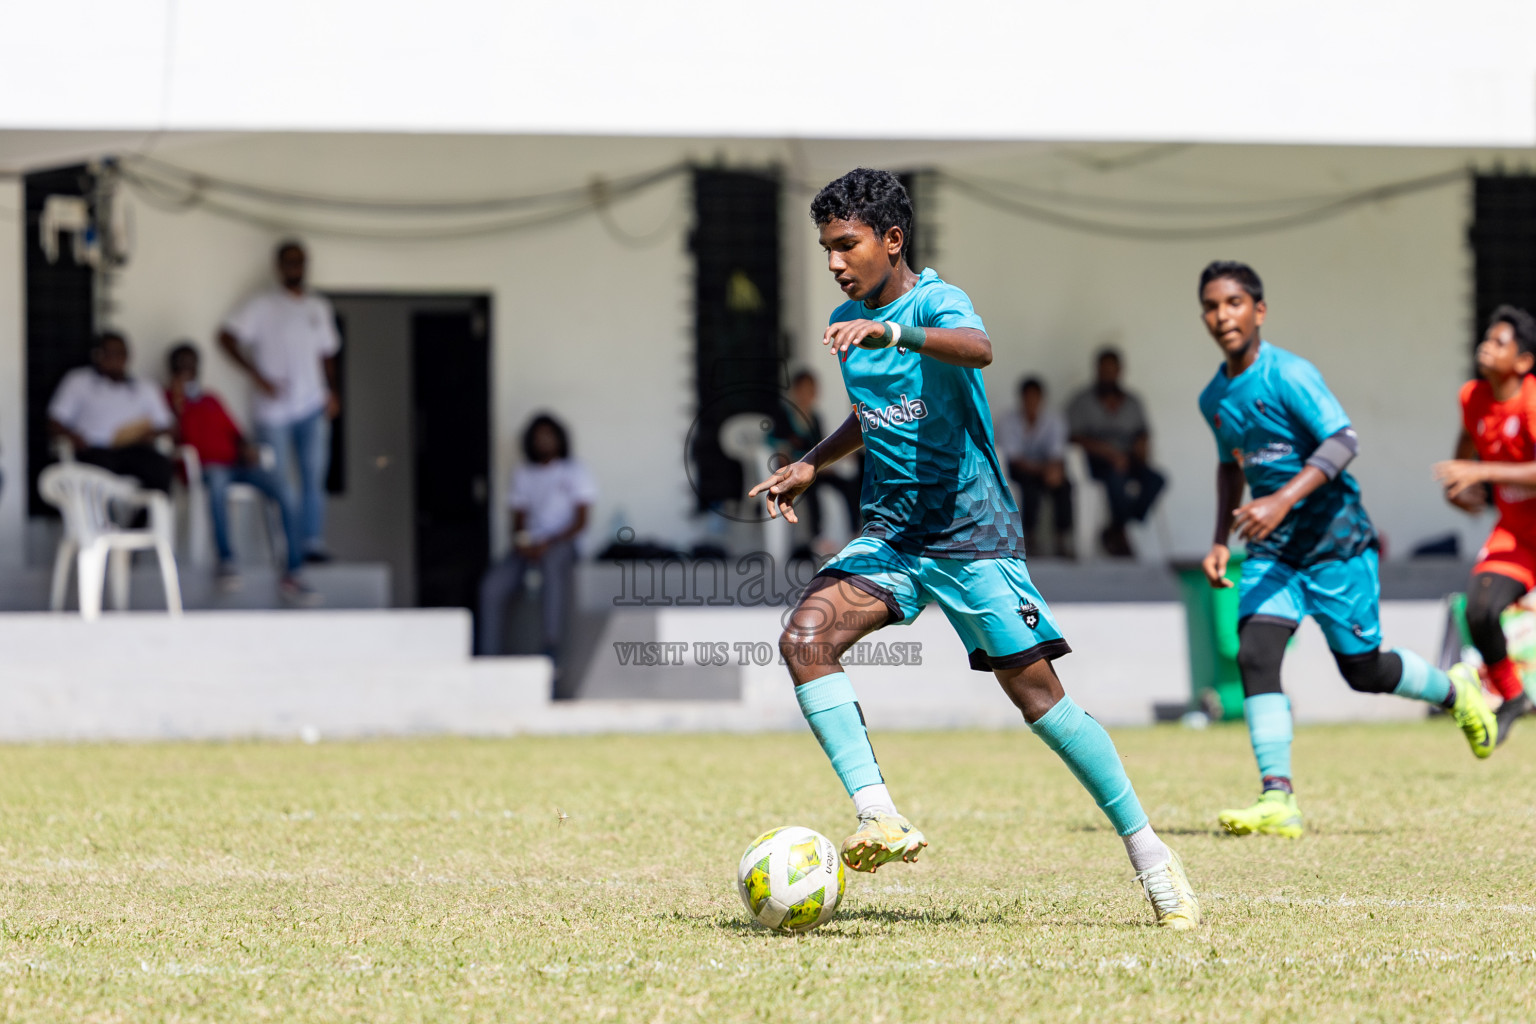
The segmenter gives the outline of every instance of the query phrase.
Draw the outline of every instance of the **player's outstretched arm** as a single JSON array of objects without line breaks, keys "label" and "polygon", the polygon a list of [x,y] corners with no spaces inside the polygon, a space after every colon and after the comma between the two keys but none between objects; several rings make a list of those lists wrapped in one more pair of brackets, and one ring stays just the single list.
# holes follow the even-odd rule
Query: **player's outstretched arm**
[{"label": "player's outstretched arm", "polygon": [[862,319],[831,324],[825,331],[823,343],[843,360],[851,347],[878,349],[897,345],[943,362],[969,368],[985,368],[992,360],[992,346],[986,333],[973,328],[927,328],[887,322]]},{"label": "player's outstretched arm", "polygon": [[1444,488],[1447,499],[1465,508],[1464,500],[1477,500],[1468,496],[1475,495],[1478,484],[1485,484],[1524,487],[1536,487],[1536,462],[1486,462],[1467,457],[1463,453],[1472,446],[1468,437],[1467,443],[1458,445],[1458,458],[1433,465],[1434,476]]},{"label": "player's outstretched arm", "polygon": [[1434,470],[1437,480],[1446,486],[1448,495],[1452,498],[1478,483],[1530,487],[1536,487],[1536,462],[1489,462],[1453,460],[1436,464]]},{"label": "player's outstretched arm", "polygon": [[1308,464],[1277,491],[1239,507],[1233,517],[1233,528],[1239,537],[1248,541],[1259,541],[1269,536],[1281,523],[1295,505],[1329,480],[1328,474],[1314,465]]},{"label": "player's outstretched arm", "polygon": [[1214,539],[1211,550],[1202,561],[1202,568],[1211,586],[1220,589],[1229,588],[1234,585],[1226,576],[1230,553],[1227,541],[1232,531],[1234,515],[1239,506],[1246,482],[1240,465],[1235,462],[1220,462],[1218,466],[1216,485],[1217,499],[1217,510]]},{"label": "player's outstretched arm", "polygon": [[1270,494],[1239,507],[1233,517],[1233,528],[1240,537],[1249,541],[1262,541],[1278,528],[1293,507],[1317,489],[1340,475],[1358,454],[1358,436],[1347,423],[1323,438],[1307,459],[1305,465],[1282,487]]},{"label": "player's outstretched arm", "polygon": [[[1433,473],[1442,486],[1447,502],[1473,515],[1479,513],[1487,507],[1489,495],[1486,487],[1473,483],[1462,483],[1461,479],[1465,472],[1462,467],[1450,468],[1456,463],[1475,463],[1478,458],[1475,443],[1464,426],[1457,441],[1453,460],[1437,463],[1432,468]],[[1449,479],[1442,478],[1443,471]]]},{"label": "player's outstretched arm", "polygon": [[781,513],[789,523],[799,523],[792,504],[815,480],[819,472],[862,447],[862,432],[855,412],[850,414],[843,423],[808,452],[802,460],[787,464],[753,487],[748,493],[748,497],[754,497],[761,493],[767,493],[767,508],[770,518],[777,518]]}]

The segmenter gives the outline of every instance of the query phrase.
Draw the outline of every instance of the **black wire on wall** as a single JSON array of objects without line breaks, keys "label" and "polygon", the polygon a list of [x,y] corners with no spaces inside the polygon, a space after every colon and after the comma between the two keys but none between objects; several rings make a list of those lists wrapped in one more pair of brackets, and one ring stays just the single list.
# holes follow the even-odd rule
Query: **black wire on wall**
[{"label": "black wire on wall", "polygon": [[[120,177],[147,204],[176,213],[195,209],[276,231],[299,230],[316,235],[375,241],[428,241],[461,239],[532,230],[594,214],[617,241],[641,249],[669,237],[678,213],[644,234],[627,233],[612,220],[612,204],[643,193],[690,172],[690,164],[676,163],[613,179],[595,179],[584,185],[528,194],[458,200],[374,200],[269,187],[201,174],[145,156],[125,161]],[[1079,195],[940,170],[930,172],[937,183],[998,211],[1073,232],[1138,241],[1180,241],[1239,237],[1289,230],[1326,221],[1368,205],[1469,181],[1471,169],[1459,168],[1346,192],[1255,200],[1145,200]],[[239,205],[240,201],[347,216],[368,215],[393,222],[388,226],[337,223],[253,210]],[[1150,224],[1117,217],[1126,213],[1174,221],[1166,224]],[[798,191],[814,192],[816,188],[804,182],[786,182]]]}]

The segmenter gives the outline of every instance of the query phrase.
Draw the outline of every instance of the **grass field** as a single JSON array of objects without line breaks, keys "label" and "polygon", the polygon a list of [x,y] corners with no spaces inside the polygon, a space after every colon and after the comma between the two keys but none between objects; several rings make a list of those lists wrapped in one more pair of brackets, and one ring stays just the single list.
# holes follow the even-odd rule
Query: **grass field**
[{"label": "grass field", "polygon": [[1212,830],[1216,810],[1254,795],[1252,763],[1241,728],[1126,730],[1115,735],[1154,822],[1182,852],[1203,895],[1209,925],[1194,934],[1157,931],[1116,838],[1062,766],[1027,732],[875,736],[895,796],[933,842],[922,863],[851,878],[841,918],[806,938],[783,938],[748,925],[733,888],[734,862],[753,835],[778,823],[808,824],[840,840],[852,820],[845,797],[809,735],[397,741],[309,746],[266,744],[0,747],[0,1019],[25,1021],[448,1020],[689,1021],[1528,1020],[1536,1014],[1536,729],[1478,764],[1445,721],[1419,725],[1300,729],[1294,755],[1310,834],[1301,841],[1223,838]]}]

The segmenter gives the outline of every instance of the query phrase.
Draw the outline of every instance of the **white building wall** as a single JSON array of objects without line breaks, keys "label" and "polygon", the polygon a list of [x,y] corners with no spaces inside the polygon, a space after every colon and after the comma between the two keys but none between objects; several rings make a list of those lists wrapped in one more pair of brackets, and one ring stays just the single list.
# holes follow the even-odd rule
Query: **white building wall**
[{"label": "white building wall", "polygon": [[[1369,507],[1399,555],[1424,537],[1463,525],[1437,498],[1427,465],[1449,451],[1456,427],[1455,389],[1468,367],[1470,283],[1467,188],[1454,185],[1363,207],[1336,219],[1279,233],[1204,242],[1128,241],[1065,231],[999,212],[940,186],[936,212],[940,274],[969,291],[994,338],[997,359],[986,375],[995,413],[1007,407],[1020,374],[1037,371],[1061,401],[1088,379],[1093,350],[1111,340],[1126,351],[1128,384],[1146,398],[1154,424],[1157,459],[1171,475],[1166,511],[1179,551],[1197,553],[1209,542],[1214,451],[1194,400],[1219,361],[1199,322],[1193,284],[1201,265],[1215,257],[1248,259],[1266,278],[1272,307],[1267,336],[1317,362],[1355,419],[1363,444],[1357,468]],[[158,374],[166,347],[186,336],[209,348],[221,317],[268,277],[272,242],[291,232],[309,238],[315,287],[351,291],[487,291],[493,296],[495,468],[499,492],[517,459],[519,429],[534,409],[550,408],[571,422],[577,452],[594,469],[603,489],[588,547],[601,547],[617,513],[641,535],[684,545],[700,536],[683,467],[683,443],[691,416],[691,258],[686,250],[689,198],[685,177],[615,207],[624,240],[592,216],[520,233],[446,242],[381,242],[331,238],[309,230],[296,210],[287,226],[252,227],[201,210],[170,212],[132,197],[135,247],[116,289],[117,321],[132,335],[138,371]],[[822,412],[830,427],[848,412],[834,363],[817,346],[829,310],[842,298],[825,270],[806,210],[810,188],[853,166],[931,167],[1122,199],[1261,199],[1347,191],[1500,156],[1448,150],[1196,147],[1118,161],[1135,147],[440,136],[280,135],[201,139],[163,150],[164,159],[212,175],[322,193],[417,199],[522,194],[645,170],[685,158],[743,166],[780,162],[792,177],[784,209],[785,324],[797,352],[823,377]],[[4,214],[20,190],[7,182],[0,201],[0,433],[8,485],[0,502],[0,557],[19,558],[21,453],[20,219]],[[225,360],[213,354],[206,360],[208,383],[246,407],[246,384]],[[504,516],[494,517],[498,550],[505,542]]]},{"label": "white building wall", "polygon": [[24,192],[20,180],[0,180],[0,472],[5,476],[0,491],[0,567],[13,567],[24,561],[25,464],[24,355],[23,258]]}]

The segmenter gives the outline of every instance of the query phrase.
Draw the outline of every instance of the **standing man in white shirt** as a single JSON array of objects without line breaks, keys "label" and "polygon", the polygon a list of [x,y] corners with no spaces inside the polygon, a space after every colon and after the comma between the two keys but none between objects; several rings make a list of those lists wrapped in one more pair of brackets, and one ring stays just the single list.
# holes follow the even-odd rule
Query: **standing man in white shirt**
[{"label": "standing man in white shirt", "polygon": [[[252,297],[225,321],[218,336],[219,345],[250,376],[256,392],[254,414],[256,436],[276,453],[275,472],[299,510],[307,562],[322,562],[331,559],[324,541],[325,505],[330,449],[330,422],[341,410],[335,383],[335,357],[341,344],[330,302],[305,288],[307,256],[300,242],[289,240],[277,246],[276,263],[280,286]],[[292,495],[292,465],[296,458],[300,484],[299,495]]]},{"label": "standing man in white shirt", "polygon": [[534,416],[522,437],[525,462],[513,474],[507,502],[512,514],[513,552],[489,569],[481,582],[479,616],[477,622],[477,654],[496,655],[504,653],[504,626],[508,604],[520,595],[528,568],[540,569],[543,612],[543,652],[558,665],[569,603],[573,595],[574,570],[577,558],[576,537],[585,529],[590,509],[597,496],[596,484],[584,466],[571,457],[567,433],[560,423],[547,413]]},{"label": "standing man in white shirt", "polygon": [[48,406],[51,434],[68,439],[79,462],[95,465],[117,474],[136,478],[145,487],[168,492],[174,473],[173,462],[154,448],[155,440],[171,431],[174,422],[163,395],[156,385],[127,375],[129,355],[126,338],[116,331],[101,334],[91,352],[92,365],[72,370],[63,377]]},{"label": "standing man in white shirt", "polygon": [[1002,418],[997,434],[998,446],[1007,464],[1010,476],[1019,488],[1026,552],[1035,552],[1042,501],[1048,497],[1052,506],[1052,525],[1055,537],[1054,553],[1060,557],[1073,558],[1073,499],[1071,482],[1066,478],[1064,462],[1068,440],[1066,419],[1057,411],[1045,406],[1045,388],[1039,378],[1030,376],[1019,382],[1019,406]]}]

